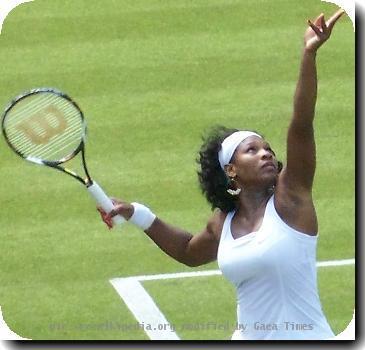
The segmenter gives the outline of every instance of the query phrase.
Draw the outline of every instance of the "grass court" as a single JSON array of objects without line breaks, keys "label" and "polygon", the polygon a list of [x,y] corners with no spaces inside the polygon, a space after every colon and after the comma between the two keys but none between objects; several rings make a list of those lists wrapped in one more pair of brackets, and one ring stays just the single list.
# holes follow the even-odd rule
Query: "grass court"
[{"label": "grass court", "polygon": [[[65,91],[79,104],[88,121],[87,162],[92,177],[99,182],[110,195],[148,205],[161,219],[194,233],[203,229],[212,211],[198,188],[196,159],[202,136],[209,127],[217,124],[260,131],[268,140],[280,159],[285,160],[286,132],[290,117],[306,22],[323,12],[327,17],[336,11],[335,5],[317,0],[300,1],[284,0],[212,0],[208,1],[132,0],[36,0],[16,7],[5,20],[0,37],[0,105],[5,107],[11,98],[33,87],[50,86]],[[126,325],[136,324],[136,320],[109,282],[111,278],[217,269],[216,263],[192,269],[174,261],[159,250],[147,236],[130,225],[108,231],[100,219],[92,199],[79,183],[55,171],[26,163],[10,151],[2,137],[0,141],[0,220],[1,224],[0,265],[0,302],[4,318],[11,329],[23,337],[34,339],[148,340],[145,331],[135,328],[125,330],[96,326],[108,323]],[[317,165],[314,194],[319,222],[318,261],[350,259],[355,257],[355,38],[350,19],[344,15],[334,28],[333,37],[317,52],[319,85],[315,127],[317,146]],[[234,289],[221,275],[186,279],[144,281],[143,286],[170,322],[176,325],[203,323],[234,324],[236,320]],[[319,268],[318,274],[321,299],[328,321],[336,334],[344,330],[352,318],[355,301],[354,265]],[[230,339],[232,330],[228,328],[203,330],[193,328],[178,331],[182,340]]]}]

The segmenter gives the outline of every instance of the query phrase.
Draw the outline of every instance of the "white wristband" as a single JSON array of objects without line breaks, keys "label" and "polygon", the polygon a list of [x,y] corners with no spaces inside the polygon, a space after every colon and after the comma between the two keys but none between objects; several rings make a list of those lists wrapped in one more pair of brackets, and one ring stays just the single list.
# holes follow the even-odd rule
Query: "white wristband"
[{"label": "white wristband", "polygon": [[130,204],[132,204],[134,208],[134,212],[130,219],[128,221],[134,224],[140,228],[144,231],[150,228],[156,217],[149,208],[139,203],[134,202]]}]

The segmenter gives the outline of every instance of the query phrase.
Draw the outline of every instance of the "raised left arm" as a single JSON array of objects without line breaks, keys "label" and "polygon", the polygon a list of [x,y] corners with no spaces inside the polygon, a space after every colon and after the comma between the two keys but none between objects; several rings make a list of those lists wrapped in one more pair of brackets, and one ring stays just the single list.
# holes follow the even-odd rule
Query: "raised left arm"
[{"label": "raised left arm", "polygon": [[308,20],[309,27],[307,29],[304,36],[304,45],[299,77],[295,92],[293,113],[288,132],[287,139],[287,163],[280,177],[287,191],[301,195],[306,194],[311,195],[312,186],[314,177],[316,162],[315,141],[314,137],[313,122],[315,114],[315,107],[317,96],[317,85],[316,54],[318,49],[324,42],[328,40],[335,24],[345,11],[339,10],[326,22],[322,13],[313,23]]}]

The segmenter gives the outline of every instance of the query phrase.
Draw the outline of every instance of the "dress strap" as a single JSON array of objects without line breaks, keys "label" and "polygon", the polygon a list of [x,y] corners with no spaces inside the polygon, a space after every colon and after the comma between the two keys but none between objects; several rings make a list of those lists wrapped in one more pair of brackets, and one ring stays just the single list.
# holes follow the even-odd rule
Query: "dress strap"
[{"label": "dress strap", "polygon": [[224,222],[222,230],[220,239],[220,243],[221,243],[226,240],[231,236],[231,222],[233,217],[235,213],[235,210],[229,212],[226,217]]}]

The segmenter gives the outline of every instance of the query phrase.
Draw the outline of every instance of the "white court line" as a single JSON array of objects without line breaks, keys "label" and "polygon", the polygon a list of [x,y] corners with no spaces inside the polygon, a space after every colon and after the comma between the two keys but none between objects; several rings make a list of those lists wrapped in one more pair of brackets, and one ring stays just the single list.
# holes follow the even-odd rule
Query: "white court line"
[{"label": "white court line", "polygon": [[[186,272],[165,274],[150,275],[132,276],[128,277],[111,279],[110,282],[116,290],[136,319],[151,340],[179,340],[180,338],[167,320],[154,301],[140,282],[152,280],[160,280],[182,278],[202,277],[209,276],[221,275],[221,270],[207,270],[205,271]],[[323,261],[316,264],[317,267],[326,267],[350,265],[355,265],[355,259],[344,259],[346,260]]]},{"label": "white court line", "polygon": [[148,335],[150,339],[157,340],[178,340],[180,339],[174,331],[167,331],[167,329],[160,329],[158,328],[169,324],[165,317],[159,309],[151,297],[136,278],[124,278],[114,279],[110,281],[129,308],[140,325],[145,326],[143,328]]},{"label": "white court line", "polygon": [[355,259],[347,259],[343,260],[339,260],[329,261],[317,262],[317,267],[321,267],[336,266],[353,265],[355,264]]}]

